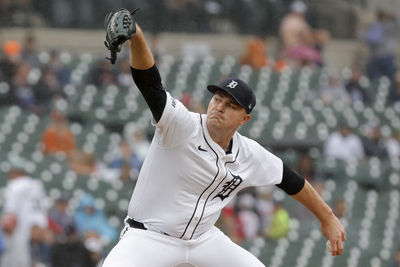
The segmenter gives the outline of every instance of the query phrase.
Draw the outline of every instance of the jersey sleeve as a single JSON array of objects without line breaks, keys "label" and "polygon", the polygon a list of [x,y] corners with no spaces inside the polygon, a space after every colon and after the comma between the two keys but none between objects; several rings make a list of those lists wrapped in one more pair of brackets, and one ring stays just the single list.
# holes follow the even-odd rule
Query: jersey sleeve
[{"label": "jersey sleeve", "polygon": [[161,80],[160,74],[155,64],[152,67],[146,70],[141,70],[135,69],[131,67],[131,71],[133,79],[138,88],[142,94],[153,115],[154,120],[158,122],[163,112],[166,101],[166,93],[163,87]]},{"label": "jersey sleeve", "polygon": [[271,185],[280,184],[282,180],[283,174],[283,164],[282,160],[267,150],[256,142],[248,139],[249,141],[249,150],[251,154],[252,168],[254,177],[251,181],[251,186],[267,186]]},{"label": "jersey sleeve", "polygon": [[162,115],[160,119],[157,123],[154,119],[152,124],[156,126],[156,132],[155,134],[161,145],[165,147],[172,147],[177,145],[183,142],[192,136],[194,132],[195,126],[194,116],[179,100],[175,99],[167,92],[166,94],[167,96],[166,104]]}]

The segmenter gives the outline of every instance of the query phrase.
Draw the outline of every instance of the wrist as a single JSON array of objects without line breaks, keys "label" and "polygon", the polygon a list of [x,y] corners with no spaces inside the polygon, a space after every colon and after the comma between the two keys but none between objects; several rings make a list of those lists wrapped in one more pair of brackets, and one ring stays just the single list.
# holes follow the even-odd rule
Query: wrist
[{"label": "wrist", "polygon": [[329,222],[333,219],[331,218],[335,218],[335,215],[332,209],[328,207],[328,209],[319,216],[318,217],[319,220],[321,224],[324,224]]},{"label": "wrist", "polygon": [[136,23],[135,26],[136,24],[136,34],[134,35],[143,35],[143,32],[140,26]]}]

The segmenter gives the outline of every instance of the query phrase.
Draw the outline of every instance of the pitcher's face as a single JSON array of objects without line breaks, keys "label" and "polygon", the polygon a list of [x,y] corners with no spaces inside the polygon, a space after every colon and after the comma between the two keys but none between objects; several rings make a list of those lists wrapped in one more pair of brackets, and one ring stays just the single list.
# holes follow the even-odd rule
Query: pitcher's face
[{"label": "pitcher's face", "polygon": [[232,130],[236,130],[237,127],[246,123],[250,118],[250,114],[247,114],[244,108],[240,106],[234,98],[224,91],[220,90],[215,93],[210,101],[207,111],[207,125],[213,127],[223,129]]}]

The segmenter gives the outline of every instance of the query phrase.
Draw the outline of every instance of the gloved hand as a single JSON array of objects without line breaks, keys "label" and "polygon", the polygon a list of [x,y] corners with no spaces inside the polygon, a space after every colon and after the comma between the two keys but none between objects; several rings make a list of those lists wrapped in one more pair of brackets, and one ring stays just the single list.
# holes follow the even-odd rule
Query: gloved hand
[{"label": "gloved hand", "polygon": [[122,44],[126,41],[130,39],[135,35],[136,31],[136,25],[134,20],[133,15],[138,9],[137,9],[132,12],[126,9],[121,8],[115,12],[111,12],[105,16],[106,37],[106,41],[104,43],[107,48],[111,53],[111,57],[107,58],[114,64],[117,58],[117,53],[121,51]]}]

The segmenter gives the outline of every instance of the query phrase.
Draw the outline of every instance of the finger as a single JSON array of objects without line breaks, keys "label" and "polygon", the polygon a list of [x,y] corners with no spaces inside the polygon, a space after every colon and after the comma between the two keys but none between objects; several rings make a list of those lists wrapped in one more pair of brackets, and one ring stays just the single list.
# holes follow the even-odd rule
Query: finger
[{"label": "finger", "polygon": [[336,241],[330,240],[331,248],[331,254],[332,256],[336,256],[337,254],[338,246]]},{"label": "finger", "polygon": [[338,255],[342,255],[344,249],[343,242],[339,240],[338,243]]},{"label": "finger", "polygon": [[346,233],[344,230],[342,233],[342,241],[345,242],[347,240]]}]

